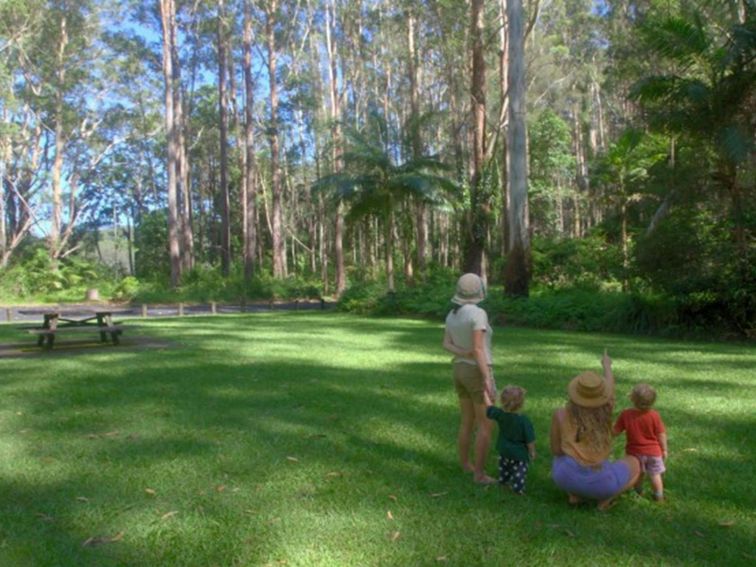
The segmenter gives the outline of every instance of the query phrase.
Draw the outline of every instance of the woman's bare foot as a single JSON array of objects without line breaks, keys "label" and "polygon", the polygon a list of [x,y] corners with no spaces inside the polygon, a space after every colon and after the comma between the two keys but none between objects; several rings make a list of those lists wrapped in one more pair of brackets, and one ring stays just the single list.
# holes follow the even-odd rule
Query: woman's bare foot
[{"label": "woman's bare foot", "polygon": [[485,474],[481,475],[474,475],[474,481],[476,484],[487,485],[494,484],[498,482],[498,480]]},{"label": "woman's bare foot", "polygon": [[465,463],[467,464],[463,464],[462,467],[463,471],[467,473],[474,473],[474,466],[471,464],[469,463]]}]

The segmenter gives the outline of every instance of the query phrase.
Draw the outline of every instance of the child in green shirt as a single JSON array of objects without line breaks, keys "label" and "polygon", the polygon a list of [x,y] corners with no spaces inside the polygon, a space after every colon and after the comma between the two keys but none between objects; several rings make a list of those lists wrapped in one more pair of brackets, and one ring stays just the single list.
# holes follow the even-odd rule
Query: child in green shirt
[{"label": "child in green shirt", "polygon": [[524,494],[525,485],[529,462],[536,457],[535,446],[535,435],[532,423],[528,417],[518,413],[523,406],[526,390],[518,386],[508,385],[502,391],[500,396],[501,408],[494,406],[490,397],[486,393],[487,417],[499,423],[499,432],[497,447],[500,456],[499,461],[499,481],[501,485],[510,484],[515,494]]}]

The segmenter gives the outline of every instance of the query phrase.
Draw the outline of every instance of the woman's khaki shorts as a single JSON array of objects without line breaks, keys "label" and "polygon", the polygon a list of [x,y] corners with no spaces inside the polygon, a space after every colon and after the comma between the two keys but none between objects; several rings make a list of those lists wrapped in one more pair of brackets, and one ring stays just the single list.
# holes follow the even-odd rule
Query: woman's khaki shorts
[{"label": "woman's khaki shorts", "polygon": [[485,384],[484,378],[477,365],[473,365],[465,363],[454,363],[453,368],[454,384],[457,394],[460,399],[471,399],[474,403],[483,404],[485,400],[484,396]]}]

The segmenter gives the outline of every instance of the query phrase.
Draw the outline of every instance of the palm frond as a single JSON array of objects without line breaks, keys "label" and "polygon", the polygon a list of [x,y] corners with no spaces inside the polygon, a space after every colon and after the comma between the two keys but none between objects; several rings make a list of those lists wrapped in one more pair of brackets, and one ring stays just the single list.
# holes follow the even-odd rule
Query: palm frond
[{"label": "palm frond", "polygon": [[431,171],[435,172],[448,171],[452,171],[452,166],[443,162],[434,156],[422,156],[410,160],[402,164],[397,170],[401,172],[420,171]]},{"label": "palm frond", "polygon": [[684,65],[692,63],[696,58],[704,55],[712,46],[700,16],[696,15],[691,21],[678,17],[673,17],[651,20],[641,27],[641,32],[648,45],[658,54]]}]

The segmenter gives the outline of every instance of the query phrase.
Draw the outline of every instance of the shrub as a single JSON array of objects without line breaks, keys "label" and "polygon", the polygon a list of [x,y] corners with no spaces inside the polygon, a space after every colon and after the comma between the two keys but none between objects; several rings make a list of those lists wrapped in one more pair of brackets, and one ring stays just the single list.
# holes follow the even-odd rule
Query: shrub
[{"label": "shrub", "polygon": [[603,232],[597,228],[584,238],[576,239],[557,240],[538,238],[534,239],[532,248],[533,276],[532,285],[543,286],[551,289],[572,288],[599,289],[609,284],[618,282],[621,277],[622,263],[621,254],[617,247],[609,245]]},{"label": "shrub", "polygon": [[[703,336],[710,337],[714,331],[725,335],[732,326],[732,321],[722,313],[729,313],[711,297],[691,296],[683,300],[663,293],[624,293],[614,290],[592,290],[579,287],[556,289],[544,288],[534,291],[528,298],[513,298],[505,296],[500,286],[490,286],[487,299],[480,305],[488,311],[491,320],[498,324],[581,331],[603,331],[642,334]],[[442,278],[432,277],[424,283],[413,287],[402,285],[393,293],[386,293],[385,284],[369,283],[353,284],[341,298],[339,309],[369,315],[417,315],[442,320],[452,306],[449,299],[453,296],[455,276],[445,274]]]},{"label": "shrub", "polygon": [[131,276],[127,276],[120,281],[115,288],[112,295],[113,299],[121,301],[129,301],[135,298],[138,294],[140,290],[140,281],[135,277]]}]

